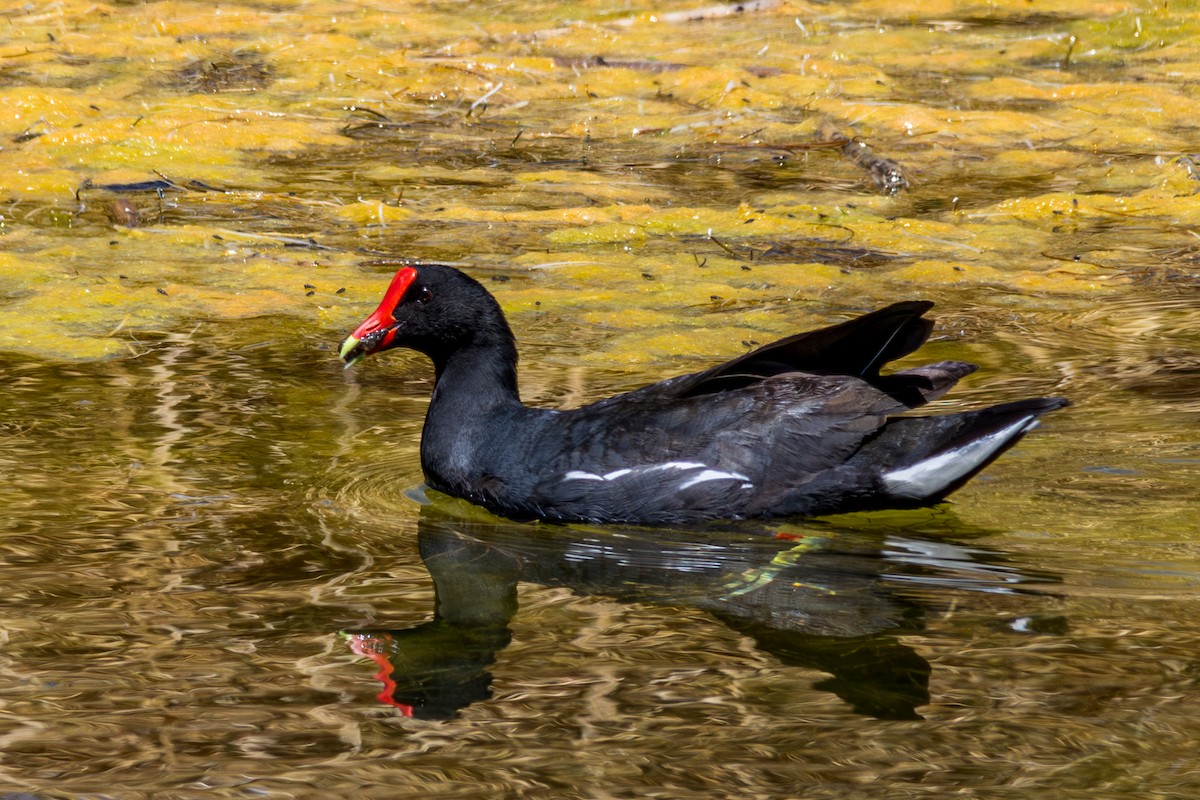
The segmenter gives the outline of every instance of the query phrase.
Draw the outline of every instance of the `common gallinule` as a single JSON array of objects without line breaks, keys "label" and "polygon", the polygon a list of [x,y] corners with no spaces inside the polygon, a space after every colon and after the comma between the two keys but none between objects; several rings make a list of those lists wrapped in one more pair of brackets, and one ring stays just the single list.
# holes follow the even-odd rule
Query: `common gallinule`
[{"label": "common gallinule", "polygon": [[1040,415],[1066,405],[1064,398],[1029,399],[966,412],[923,417],[895,416],[939,397],[976,366],[949,360],[880,376],[879,367],[914,351],[926,340],[934,324],[922,317],[932,302],[903,301],[838,325],[788,337],[704,371],[672,378],[572,410],[531,409],[520,402],[517,385],[515,339],[497,302],[481,284],[452,267],[426,264],[399,268],[378,307],[344,342],[339,353],[348,367],[368,355],[402,345],[426,354],[434,362],[435,382],[420,445],[421,463],[428,486],[510,517],[543,520],[662,524],[769,516],[810,515],[934,504],[962,485],[1035,426]]}]

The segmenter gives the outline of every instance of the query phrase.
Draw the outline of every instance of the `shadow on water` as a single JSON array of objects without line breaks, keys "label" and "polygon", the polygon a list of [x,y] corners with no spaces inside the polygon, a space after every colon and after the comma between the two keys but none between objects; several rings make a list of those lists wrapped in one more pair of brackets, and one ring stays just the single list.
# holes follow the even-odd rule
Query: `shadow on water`
[{"label": "shadow on water", "polygon": [[[704,611],[786,665],[831,673],[815,687],[838,696],[857,713],[883,719],[922,719],[916,708],[929,703],[930,664],[897,636],[921,629],[923,616],[953,592],[1022,593],[1055,580],[1006,565],[1001,553],[945,542],[811,524],[804,528],[783,524],[730,524],[689,532],[662,529],[528,525],[507,522],[440,497],[422,509],[418,524],[418,549],[435,587],[434,619],[415,627],[397,630],[375,629],[343,632],[352,651],[377,663],[383,687],[377,698],[407,716],[446,720],[468,705],[492,698],[490,669],[513,638],[509,626],[518,612],[518,582],[567,588],[579,595],[603,595],[620,601],[695,608]],[[1011,621],[1014,629],[1030,625],[1029,617]]]}]

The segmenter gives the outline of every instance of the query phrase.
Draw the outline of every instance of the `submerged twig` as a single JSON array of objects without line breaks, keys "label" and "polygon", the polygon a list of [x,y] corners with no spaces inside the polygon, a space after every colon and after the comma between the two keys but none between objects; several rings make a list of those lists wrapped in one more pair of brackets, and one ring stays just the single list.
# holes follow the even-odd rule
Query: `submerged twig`
[{"label": "submerged twig", "polygon": [[[728,3],[680,11],[655,13],[654,18],[657,24],[676,24],[723,18],[733,16],[768,11],[781,5],[780,0],[748,0],[750,2]],[[614,21],[610,24],[625,27],[637,24],[641,21],[639,17],[632,17]]]},{"label": "submerged twig", "polygon": [[876,155],[870,147],[860,140],[844,135],[831,124],[826,123],[821,126],[820,135],[824,140],[841,144],[843,154],[851,161],[868,173],[878,188],[890,195],[894,195],[910,186],[899,162]]},{"label": "submerged twig", "polygon": [[266,241],[287,247],[342,252],[346,252],[345,248],[321,244],[313,239],[272,234],[266,234],[222,228],[215,228],[215,233],[222,239],[236,239]]},{"label": "submerged twig", "polygon": [[1060,69],[1064,71],[1070,69],[1072,56],[1078,40],[1076,36],[1072,34],[1067,38],[1068,46]]}]

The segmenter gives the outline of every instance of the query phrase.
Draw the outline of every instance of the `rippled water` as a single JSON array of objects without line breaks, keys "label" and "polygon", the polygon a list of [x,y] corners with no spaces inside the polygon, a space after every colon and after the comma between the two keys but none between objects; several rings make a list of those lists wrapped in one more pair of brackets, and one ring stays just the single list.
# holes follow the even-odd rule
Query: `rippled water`
[{"label": "rippled water", "polygon": [[[387,4],[114,4],[61,1],[5,9],[0,54],[0,798],[705,798],[1200,797],[1200,312],[1193,140],[1196,15],[1173,4],[1041,3],[763,4],[696,22],[694,2],[640,10],[613,3]],[[523,396],[543,406],[570,406],[712,363],[760,342],[909,296],[936,299],[939,328],[922,355],[981,364],[939,410],[1058,393],[1074,402],[937,509],[683,530],[516,525],[421,489],[417,445],[432,376],[420,356],[392,353],[344,371],[333,349],[386,285],[389,256],[459,261],[497,292],[521,341]],[[818,132],[830,122],[904,166],[911,185],[891,196]]]},{"label": "rippled water", "polygon": [[[258,323],[162,336],[138,358],[79,365],[6,360],[2,558],[4,779],[47,796],[115,796],[149,786],[187,797],[215,787],[230,796],[411,795],[631,796],[654,786],[677,797],[706,796],[740,785],[776,796],[802,785],[806,797],[845,797],[885,784],[889,796],[925,796],[936,787],[973,785],[976,796],[1049,786],[1059,795],[1188,796],[1196,787],[1197,578],[1195,401],[1140,353],[1118,354],[1129,342],[1119,328],[1165,325],[1169,336],[1196,329],[1196,308],[1166,298],[1105,308],[1107,324],[1081,340],[1046,317],[1022,347],[1015,387],[996,375],[967,396],[1025,391],[1028,377],[1055,370],[1078,387],[1078,408],[1055,418],[946,508],[693,532],[514,525],[420,492],[415,449],[429,379],[415,358],[344,372],[322,338]],[[526,351],[535,383],[568,384],[554,351]],[[1005,351],[1010,344],[991,336],[980,347]],[[606,391],[602,375],[585,392]]]}]

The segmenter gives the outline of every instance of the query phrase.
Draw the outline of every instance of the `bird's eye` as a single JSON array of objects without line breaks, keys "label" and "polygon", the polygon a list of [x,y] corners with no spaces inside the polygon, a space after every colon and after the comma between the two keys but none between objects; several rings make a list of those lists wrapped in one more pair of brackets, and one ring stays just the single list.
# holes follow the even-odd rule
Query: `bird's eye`
[{"label": "bird's eye", "polygon": [[419,290],[417,298],[418,302],[422,304],[425,304],[429,302],[433,299],[433,292],[426,286],[422,286]]}]

